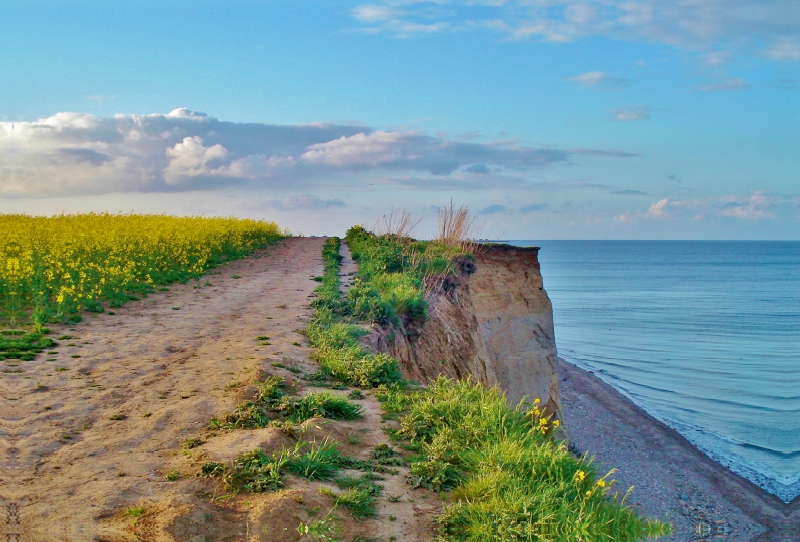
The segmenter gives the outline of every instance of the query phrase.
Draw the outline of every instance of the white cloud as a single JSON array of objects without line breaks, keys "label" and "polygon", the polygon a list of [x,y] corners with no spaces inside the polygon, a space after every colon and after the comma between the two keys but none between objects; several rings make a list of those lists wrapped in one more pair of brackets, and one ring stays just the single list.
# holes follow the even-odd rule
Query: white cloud
[{"label": "white cloud", "polygon": [[210,147],[204,147],[199,136],[185,137],[181,143],[177,143],[174,147],[165,149],[170,161],[163,171],[164,181],[169,185],[175,185],[189,177],[194,177],[202,175],[211,175],[216,172],[209,167],[209,163],[224,159],[228,153],[223,145],[217,144]]},{"label": "white cloud", "polygon": [[[253,185],[278,190],[305,190],[331,182],[345,172],[390,170],[422,172],[424,182],[432,186],[461,186],[467,189],[486,189],[518,183],[525,171],[571,162],[583,154],[627,158],[635,155],[617,151],[521,146],[512,140],[492,143],[460,142],[414,132],[382,131],[356,125],[313,124],[305,125],[279,125],[225,122],[181,107],[167,114],[121,115],[105,118],[83,113],[60,113],[30,122],[0,122],[0,195],[36,197],[137,191],[141,192],[207,190],[233,185]],[[351,185],[364,182],[348,173]]]},{"label": "white cloud", "polygon": [[506,207],[502,205],[494,204],[483,208],[478,211],[478,215],[486,215],[493,214],[505,211]]},{"label": "white cloud", "polygon": [[520,213],[526,214],[535,211],[541,210],[547,207],[549,205],[546,203],[533,203],[524,206],[520,208]]},{"label": "white cloud", "polygon": [[725,64],[731,61],[732,57],[732,53],[729,51],[712,51],[704,54],[704,62],[707,66],[714,67],[720,66]]},{"label": "white cloud", "polygon": [[260,206],[267,208],[284,211],[299,210],[317,210],[347,207],[346,203],[340,199],[323,199],[307,194],[300,196],[292,196],[279,199],[272,199],[262,202]]},{"label": "white cloud", "polygon": [[342,167],[362,165],[373,167],[400,159],[402,155],[402,148],[399,144],[404,137],[402,133],[377,131],[370,134],[360,133],[349,137],[345,136],[329,142],[312,145],[300,158],[308,162]]},{"label": "white cloud", "polygon": [[717,82],[703,85],[695,86],[695,90],[702,92],[707,92],[728,91],[749,88],[751,85],[741,78],[726,78]]},{"label": "white cloud", "polygon": [[779,198],[771,197],[760,191],[756,191],[750,197],[743,199],[732,197],[728,197],[719,213],[720,215],[729,217],[745,219],[758,219],[770,217],[775,217],[771,211],[781,199]]},{"label": "white cloud", "polygon": [[691,200],[680,200],[667,197],[655,202],[645,211],[639,210],[625,213],[615,216],[613,221],[633,223],[639,219],[660,220],[678,219],[696,221],[707,219],[710,216],[751,220],[776,218],[781,210],[786,213],[792,213],[800,201],[800,197],[777,194],[768,194],[762,191],[755,191],[748,196],[731,195],[702,198]]},{"label": "white cloud", "polygon": [[[417,25],[426,32],[463,31],[481,30],[495,32],[513,39],[537,39],[550,42],[567,42],[594,36],[604,36],[616,39],[658,42],[689,51],[709,51],[708,61],[714,66],[727,61],[725,57],[728,51],[764,52],[768,58],[783,61],[800,61],[800,13],[795,0],[686,0],[678,2],[670,0],[454,0],[447,2],[428,2],[385,0],[381,2],[362,5],[353,10],[353,16],[361,22],[371,24],[371,31],[408,36],[421,31],[413,30]],[[447,9],[431,9],[434,3],[447,4]]]},{"label": "white cloud", "polygon": [[672,215],[667,211],[667,207],[670,202],[669,198],[665,198],[653,204],[650,207],[643,215],[648,218],[672,218]]},{"label": "white cloud", "polygon": [[643,105],[638,105],[636,106],[629,106],[613,109],[611,110],[612,118],[618,121],[627,121],[644,120],[650,118],[649,110],[650,110],[649,106]]},{"label": "white cloud", "polygon": [[593,87],[608,90],[617,90],[630,84],[630,80],[625,78],[611,77],[603,72],[599,71],[591,71],[567,79],[585,87]]},{"label": "white cloud", "polygon": [[767,55],[774,60],[790,62],[795,61],[800,61],[800,38],[796,37],[786,37],[776,40],[770,48],[766,52]]},{"label": "white cloud", "polygon": [[358,20],[371,23],[390,20],[401,16],[405,13],[390,6],[368,5],[363,5],[355,8],[352,12],[354,17]]}]

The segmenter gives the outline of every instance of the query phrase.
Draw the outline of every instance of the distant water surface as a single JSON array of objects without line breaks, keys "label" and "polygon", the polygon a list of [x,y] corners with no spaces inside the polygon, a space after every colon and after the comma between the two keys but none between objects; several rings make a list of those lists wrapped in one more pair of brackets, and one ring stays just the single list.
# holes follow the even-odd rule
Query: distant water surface
[{"label": "distant water surface", "polygon": [[539,256],[545,287],[553,303],[557,346],[561,356],[597,374],[656,417],[676,429],[709,456],[787,502],[800,495],[800,242],[544,241],[510,241],[514,246],[541,246]]}]

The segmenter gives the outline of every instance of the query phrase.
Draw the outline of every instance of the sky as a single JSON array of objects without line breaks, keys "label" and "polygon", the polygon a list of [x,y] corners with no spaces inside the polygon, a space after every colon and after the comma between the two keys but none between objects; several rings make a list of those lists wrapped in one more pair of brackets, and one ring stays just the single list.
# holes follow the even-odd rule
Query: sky
[{"label": "sky", "polygon": [[483,238],[502,239],[800,239],[800,4],[795,0],[315,0],[148,1],[28,0],[0,4],[0,213],[146,212],[266,218],[304,235],[340,235],[352,224],[374,224],[381,216],[401,207],[421,220],[417,236],[434,235],[437,209],[449,204],[466,205],[481,218]]}]

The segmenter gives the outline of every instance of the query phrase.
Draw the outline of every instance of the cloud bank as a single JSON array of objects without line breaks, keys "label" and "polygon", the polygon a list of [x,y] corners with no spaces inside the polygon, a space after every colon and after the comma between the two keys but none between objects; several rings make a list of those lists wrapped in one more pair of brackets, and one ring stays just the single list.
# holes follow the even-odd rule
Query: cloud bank
[{"label": "cloud bank", "polygon": [[[414,177],[384,183],[446,188],[490,189],[500,184],[521,183],[525,172],[559,164],[570,164],[577,155],[631,157],[630,153],[590,149],[564,149],[524,146],[508,141],[496,143],[464,143],[414,132],[382,131],[363,126],[330,124],[284,125],[222,122],[205,114],[181,108],[167,114],[125,115],[103,118],[84,113],[60,113],[30,122],[0,123],[0,196],[54,196],[127,192],[176,192],[217,189],[228,186],[245,186],[306,192],[348,172],[414,172]],[[274,205],[297,207],[298,203],[276,199]]]},{"label": "cloud bank", "polygon": [[730,195],[689,200],[669,198],[663,198],[654,203],[646,210],[639,210],[614,216],[613,220],[617,222],[630,223],[643,219],[652,220],[663,220],[686,219],[698,221],[702,220],[708,216],[713,216],[747,220],[752,221],[775,218],[780,214],[797,214],[797,210],[800,205],[800,196],[793,195],[771,194],[760,191],[755,191],[748,196]]}]

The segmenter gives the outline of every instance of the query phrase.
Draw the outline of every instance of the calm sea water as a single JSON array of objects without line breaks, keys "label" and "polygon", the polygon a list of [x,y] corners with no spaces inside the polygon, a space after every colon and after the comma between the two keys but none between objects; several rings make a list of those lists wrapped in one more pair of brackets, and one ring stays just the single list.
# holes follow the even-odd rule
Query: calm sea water
[{"label": "calm sea water", "polygon": [[672,426],[712,458],[788,502],[800,495],[800,242],[542,241],[512,241],[516,246],[541,246],[539,255],[545,287],[553,302],[557,347],[562,357],[592,371],[660,420]]}]

